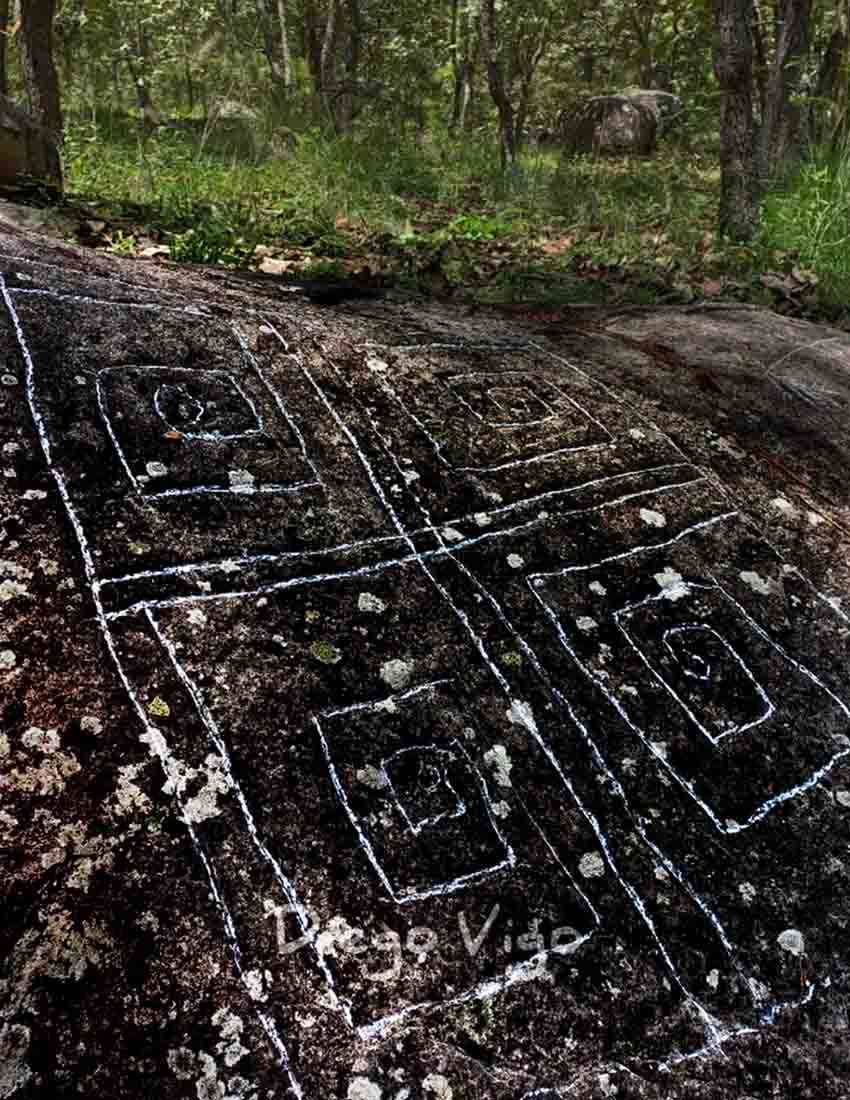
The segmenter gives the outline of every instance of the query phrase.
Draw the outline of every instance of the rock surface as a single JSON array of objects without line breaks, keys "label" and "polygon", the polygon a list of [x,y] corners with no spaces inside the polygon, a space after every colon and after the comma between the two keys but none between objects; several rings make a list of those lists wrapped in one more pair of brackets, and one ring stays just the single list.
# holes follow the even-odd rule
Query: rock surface
[{"label": "rock surface", "polygon": [[556,1098],[845,1096],[850,1057],[847,1014],[850,764],[848,432],[850,336],[750,309],[591,312],[579,326],[522,324],[490,314],[392,302],[322,310],[269,283],[95,258],[0,228],[0,604],[0,1097],[308,1098],[312,1100],[552,1100]]},{"label": "rock surface", "polygon": [[669,132],[672,127],[684,121],[685,113],[681,99],[673,93],[655,89],[643,89],[636,87],[630,87],[623,90],[622,94],[630,99],[647,107],[652,111],[656,118],[659,136]]},{"label": "rock surface", "polygon": [[562,113],[560,124],[563,146],[567,153],[590,153],[614,156],[651,154],[656,148],[658,125],[656,112],[647,105],[622,95],[606,95],[584,99]]}]

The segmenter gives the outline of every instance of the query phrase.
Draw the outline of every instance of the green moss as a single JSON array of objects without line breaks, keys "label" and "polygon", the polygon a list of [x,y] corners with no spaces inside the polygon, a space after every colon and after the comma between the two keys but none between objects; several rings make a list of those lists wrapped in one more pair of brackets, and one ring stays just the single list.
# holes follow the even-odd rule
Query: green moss
[{"label": "green moss", "polygon": [[315,641],[310,647],[310,654],[317,660],[325,664],[336,664],[341,658],[341,653],[330,643],[323,641]]}]

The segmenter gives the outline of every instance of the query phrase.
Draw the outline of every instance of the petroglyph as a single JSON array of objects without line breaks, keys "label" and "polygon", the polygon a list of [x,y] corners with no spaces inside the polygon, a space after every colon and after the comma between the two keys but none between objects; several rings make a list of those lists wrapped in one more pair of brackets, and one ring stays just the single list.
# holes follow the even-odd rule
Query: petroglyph
[{"label": "petroglyph", "polygon": [[[813,969],[803,990],[792,988],[786,957],[810,958],[821,941],[802,901],[789,913],[764,884],[787,873],[804,898],[817,889],[782,850],[816,799],[824,815],[847,808],[842,786],[827,806],[824,792],[850,752],[850,695],[842,662],[848,617],[765,542],[720,484],[598,378],[543,347],[445,341],[348,347],[297,327],[272,311],[225,318],[162,300],[121,301],[55,291],[4,284],[1,288],[17,362],[45,459],[78,542],[86,581],[107,649],[203,866],[225,939],[292,1097],[319,1097],[321,1068],[302,1055],[299,1033],[326,1032],[353,1060],[339,1069],[352,1099],[391,1094],[352,1053],[404,1033],[409,1021],[512,1000],[539,1011],[558,965],[558,985],[577,997],[603,997],[563,960],[580,960],[605,991],[625,980],[598,933],[630,943],[648,977],[629,996],[665,996],[681,1030],[653,1040],[656,1060],[702,1055],[744,1029],[760,1027],[830,978]],[[80,766],[53,729],[30,728],[2,757],[16,756],[11,785],[58,792]],[[119,769],[107,805],[125,820],[151,812],[137,763]],[[249,1053],[243,1020],[222,1008],[215,1050],[227,1071]],[[182,1048],[168,1054],[173,1074],[213,1086],[222,1070],[209,1055]],[[0,601],[27,597],[32,570],[1,561]],[[421,1081],[424,1094],[465,1100],[442,1066]],[[26,1035],[11,1029],[9,1073],[25,1080]],[[0,674],[15,675],[18,650],[2,648]],[[519,1082],[517,1097],[561,1094]],[[756,934],[746,912],[758,908],[769,935]],[[62,378],[45,369],[57,354],[69,364]],[[88,716],[84,733],[104,737],[102,720]],[[769,835],[772,864],[755,847]],[[790,516],[784,496],[772,508]]]}]

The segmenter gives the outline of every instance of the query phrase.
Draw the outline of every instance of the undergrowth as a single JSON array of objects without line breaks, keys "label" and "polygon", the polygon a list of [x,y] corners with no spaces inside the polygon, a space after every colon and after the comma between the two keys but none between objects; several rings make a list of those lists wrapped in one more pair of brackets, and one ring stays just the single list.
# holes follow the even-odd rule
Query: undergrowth
[{"label": "undergrowth", "polygon": [[[399,140],[377,130],[346,139],[310,129],[277,148],[272,134],[251,135],[251,149],[227,150],[209,129],[161,130],[145,137],[130,120],[105,117],[69,125],[65,146],[67,189],[75,199],[125,219],[142,235],[164,241],[173,260],[250,266],[259,248],[292,249],[296,259],[336,274],[366,255],[370,272],[402,275],[416,282],[421,272],[442,264],[444,281],[488,300],[604,300],[608,298],[686,300],[719,285],[741,299],[770,300],[759,280],[763,272],[791,265],[811,272],[820,302],[832,307],[850,302],[850,150],[819,154],[764,198],[760,233],[749,247],[736,246],[717,237],[714,230],[719,186],[715,134],[686,135],[663,142],[653,158],[561,158],[552,147],[527,148],[513,173],[501,173],[491,134],[471,134],[457,141],[443,131]],[[133,230],[123,229],[118,246],[127,252]]]}]

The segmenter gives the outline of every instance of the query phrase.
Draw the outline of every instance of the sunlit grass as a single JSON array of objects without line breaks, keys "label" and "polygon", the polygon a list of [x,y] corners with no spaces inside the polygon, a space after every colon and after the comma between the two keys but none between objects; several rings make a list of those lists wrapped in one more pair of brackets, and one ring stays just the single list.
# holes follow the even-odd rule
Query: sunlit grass
[{"label": "sunlit grass", "polygon": [[514,172],[502,173],[492,135],[469,135],[457,140],[438,130],[419,142],[374,129],[346,139],[309,129],[286,151],[264,156],[262,134],[255,141],[261,155],[252,163],[223,151],[213,135],[162,131],[145,139],[131,122],[107,118],[70,127],[66,141],[67,187],[76,197],[129,216],[164,233],[174,259],[248,264],[257,244],[301,246],[325,259],[367,252],[432,254],[447,242],[455,244],[453,267],[475,273],[475,255],[504,240],[514,251],[514,265],[530,277],[512,282],[502,269],[493,273],[493,289],[533,285],[540,272],[563,273],[577,254],[598,265],[627,267],[636,291],[658,283],[670,286],[706,275],[738,280],[742,295],[779,253],[817,274],[823,296],[833,302],[850,301],[850,159],[848,155],[819,156],[764,199],[762,229],[752,247],[741,249],[718,239],[714,231],[719,184],[714,135],[687,138],[687,148],[664,142],[653,158],[562,158],[553,147],[525,149]]}]

